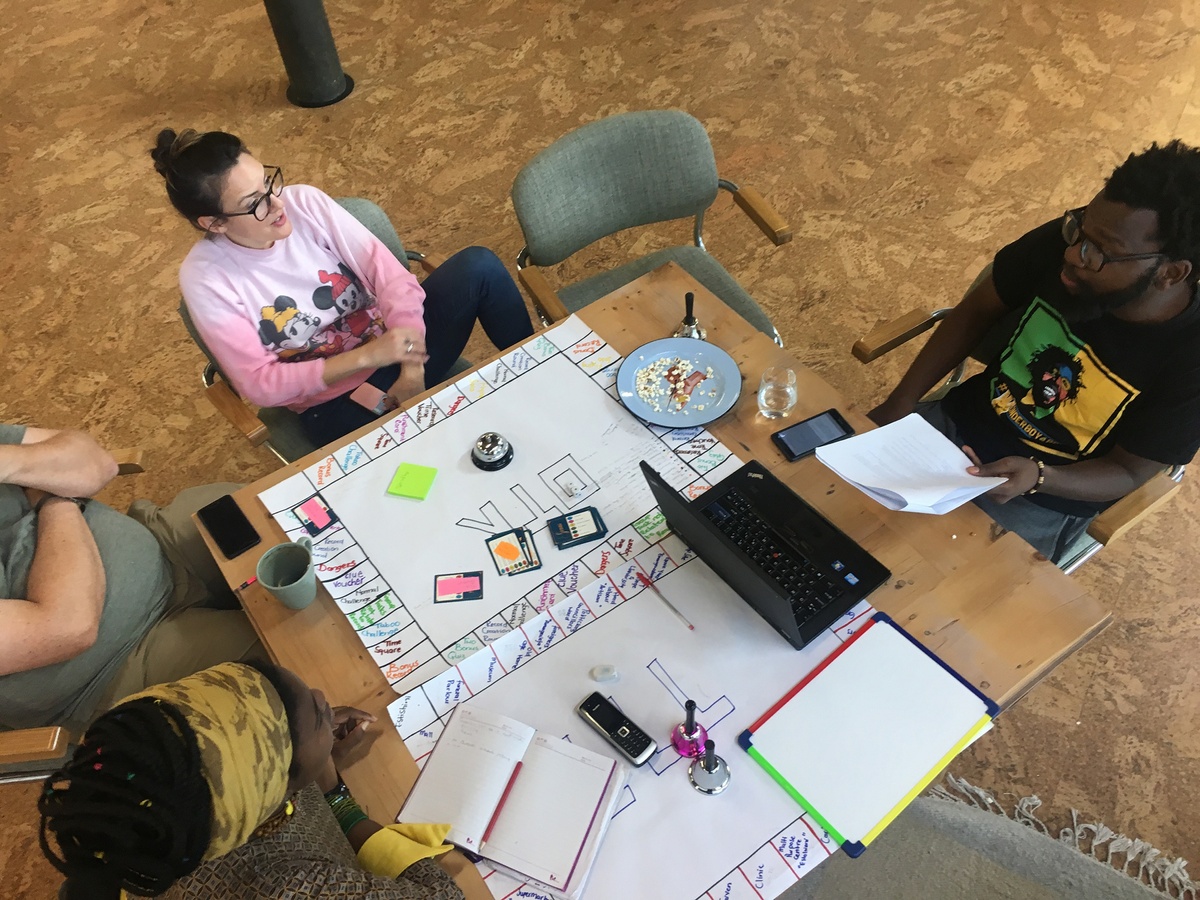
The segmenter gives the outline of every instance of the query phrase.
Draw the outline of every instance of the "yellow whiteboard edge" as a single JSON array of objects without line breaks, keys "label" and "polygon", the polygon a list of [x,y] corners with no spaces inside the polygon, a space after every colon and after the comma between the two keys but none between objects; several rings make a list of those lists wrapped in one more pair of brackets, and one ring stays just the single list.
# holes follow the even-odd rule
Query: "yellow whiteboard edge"
[{"label": "yellow whiteboard edge", "polygon": [[896,804],[893,808],[860,842],[865,845],[869,844],[935,779],[949,764],[951,760],[966,748],[992,719],[991,715],[985,713],[981,718],[954,747],[943,756],[926,776],[922,778],[916,786]]}]

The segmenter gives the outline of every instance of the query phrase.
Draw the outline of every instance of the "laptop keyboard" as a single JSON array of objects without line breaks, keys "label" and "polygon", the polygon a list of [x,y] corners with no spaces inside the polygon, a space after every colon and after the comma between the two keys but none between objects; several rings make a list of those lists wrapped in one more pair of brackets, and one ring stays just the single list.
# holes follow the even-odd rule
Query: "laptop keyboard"
[{"label": "laptop keyboard", "polygon": [[799,551],[784,543],[753,509],[745,496],[736,489],[731,489],[716,502],[705,508],[703,512],[717,528],[744,552],[791,597],[791,605],[798,626],[803,626],[842,595],[842,588]]}]

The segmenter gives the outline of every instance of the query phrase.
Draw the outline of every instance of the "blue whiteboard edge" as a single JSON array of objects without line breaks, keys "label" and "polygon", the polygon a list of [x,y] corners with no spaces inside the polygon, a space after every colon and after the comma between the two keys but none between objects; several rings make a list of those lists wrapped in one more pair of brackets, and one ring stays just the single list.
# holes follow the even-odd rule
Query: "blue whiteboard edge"
[{"label": "blue whiteboard edge", "polygon": [[855,841],[847,841],[842,844],[842,849],[850,858],[858,858],[866,849],[866,845],[861,842]]},{"label": "blue whiteboard edge", "polygon": [[[998,705],[965,679],[956,671],[907,632],[885,613],[877,610],[871,619],[889,625],[906,638],[916,647],[980,699],[984,704],[988,715],[994,718],[999,714],[1000,710]],[[847,850],[850,856],[858,855]]]},{"label": "blue whiteboard edge", "polygon": [[738,744],[743,750],[748,752],[752,746],[753,733],[748,729],[740,734],[737,740]]}]

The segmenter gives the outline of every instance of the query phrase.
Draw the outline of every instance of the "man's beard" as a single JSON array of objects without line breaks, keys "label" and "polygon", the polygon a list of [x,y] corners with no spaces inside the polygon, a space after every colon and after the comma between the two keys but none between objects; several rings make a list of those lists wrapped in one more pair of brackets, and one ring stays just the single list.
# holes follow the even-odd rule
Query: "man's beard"
[{"label": "man's beard", "polygon": [[1066,320],[1077,322],[1093,320],[1113,311],[1141,297],[1150,286],[1157,272],[1156,267],[1149,270],[1135,282],[1128,286],[1119,290],[1106,292],[1097,292],[1083,282],[1078,282],[1074,293],[1067,292],[1067,297],[1058,305]]}]

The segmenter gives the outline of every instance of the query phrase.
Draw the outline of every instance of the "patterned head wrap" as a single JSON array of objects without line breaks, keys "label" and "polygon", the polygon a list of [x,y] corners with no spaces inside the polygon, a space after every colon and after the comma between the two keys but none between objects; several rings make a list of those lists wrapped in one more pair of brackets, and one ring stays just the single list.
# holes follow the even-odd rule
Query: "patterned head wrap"
[{"label": "patterned head wrap", "polygon": [[168,702],[182,714],[197,737],[205,778],[211,791],[213,812],[211,841],[203,859],[208,860],[220,857],[245,843],[259,826],[281,805],[285,798],[292,748],[285,708],[276,690],[258,670],[240,663],[224,663],[171,683],[154,686],[121,702],[145,697]]}]

